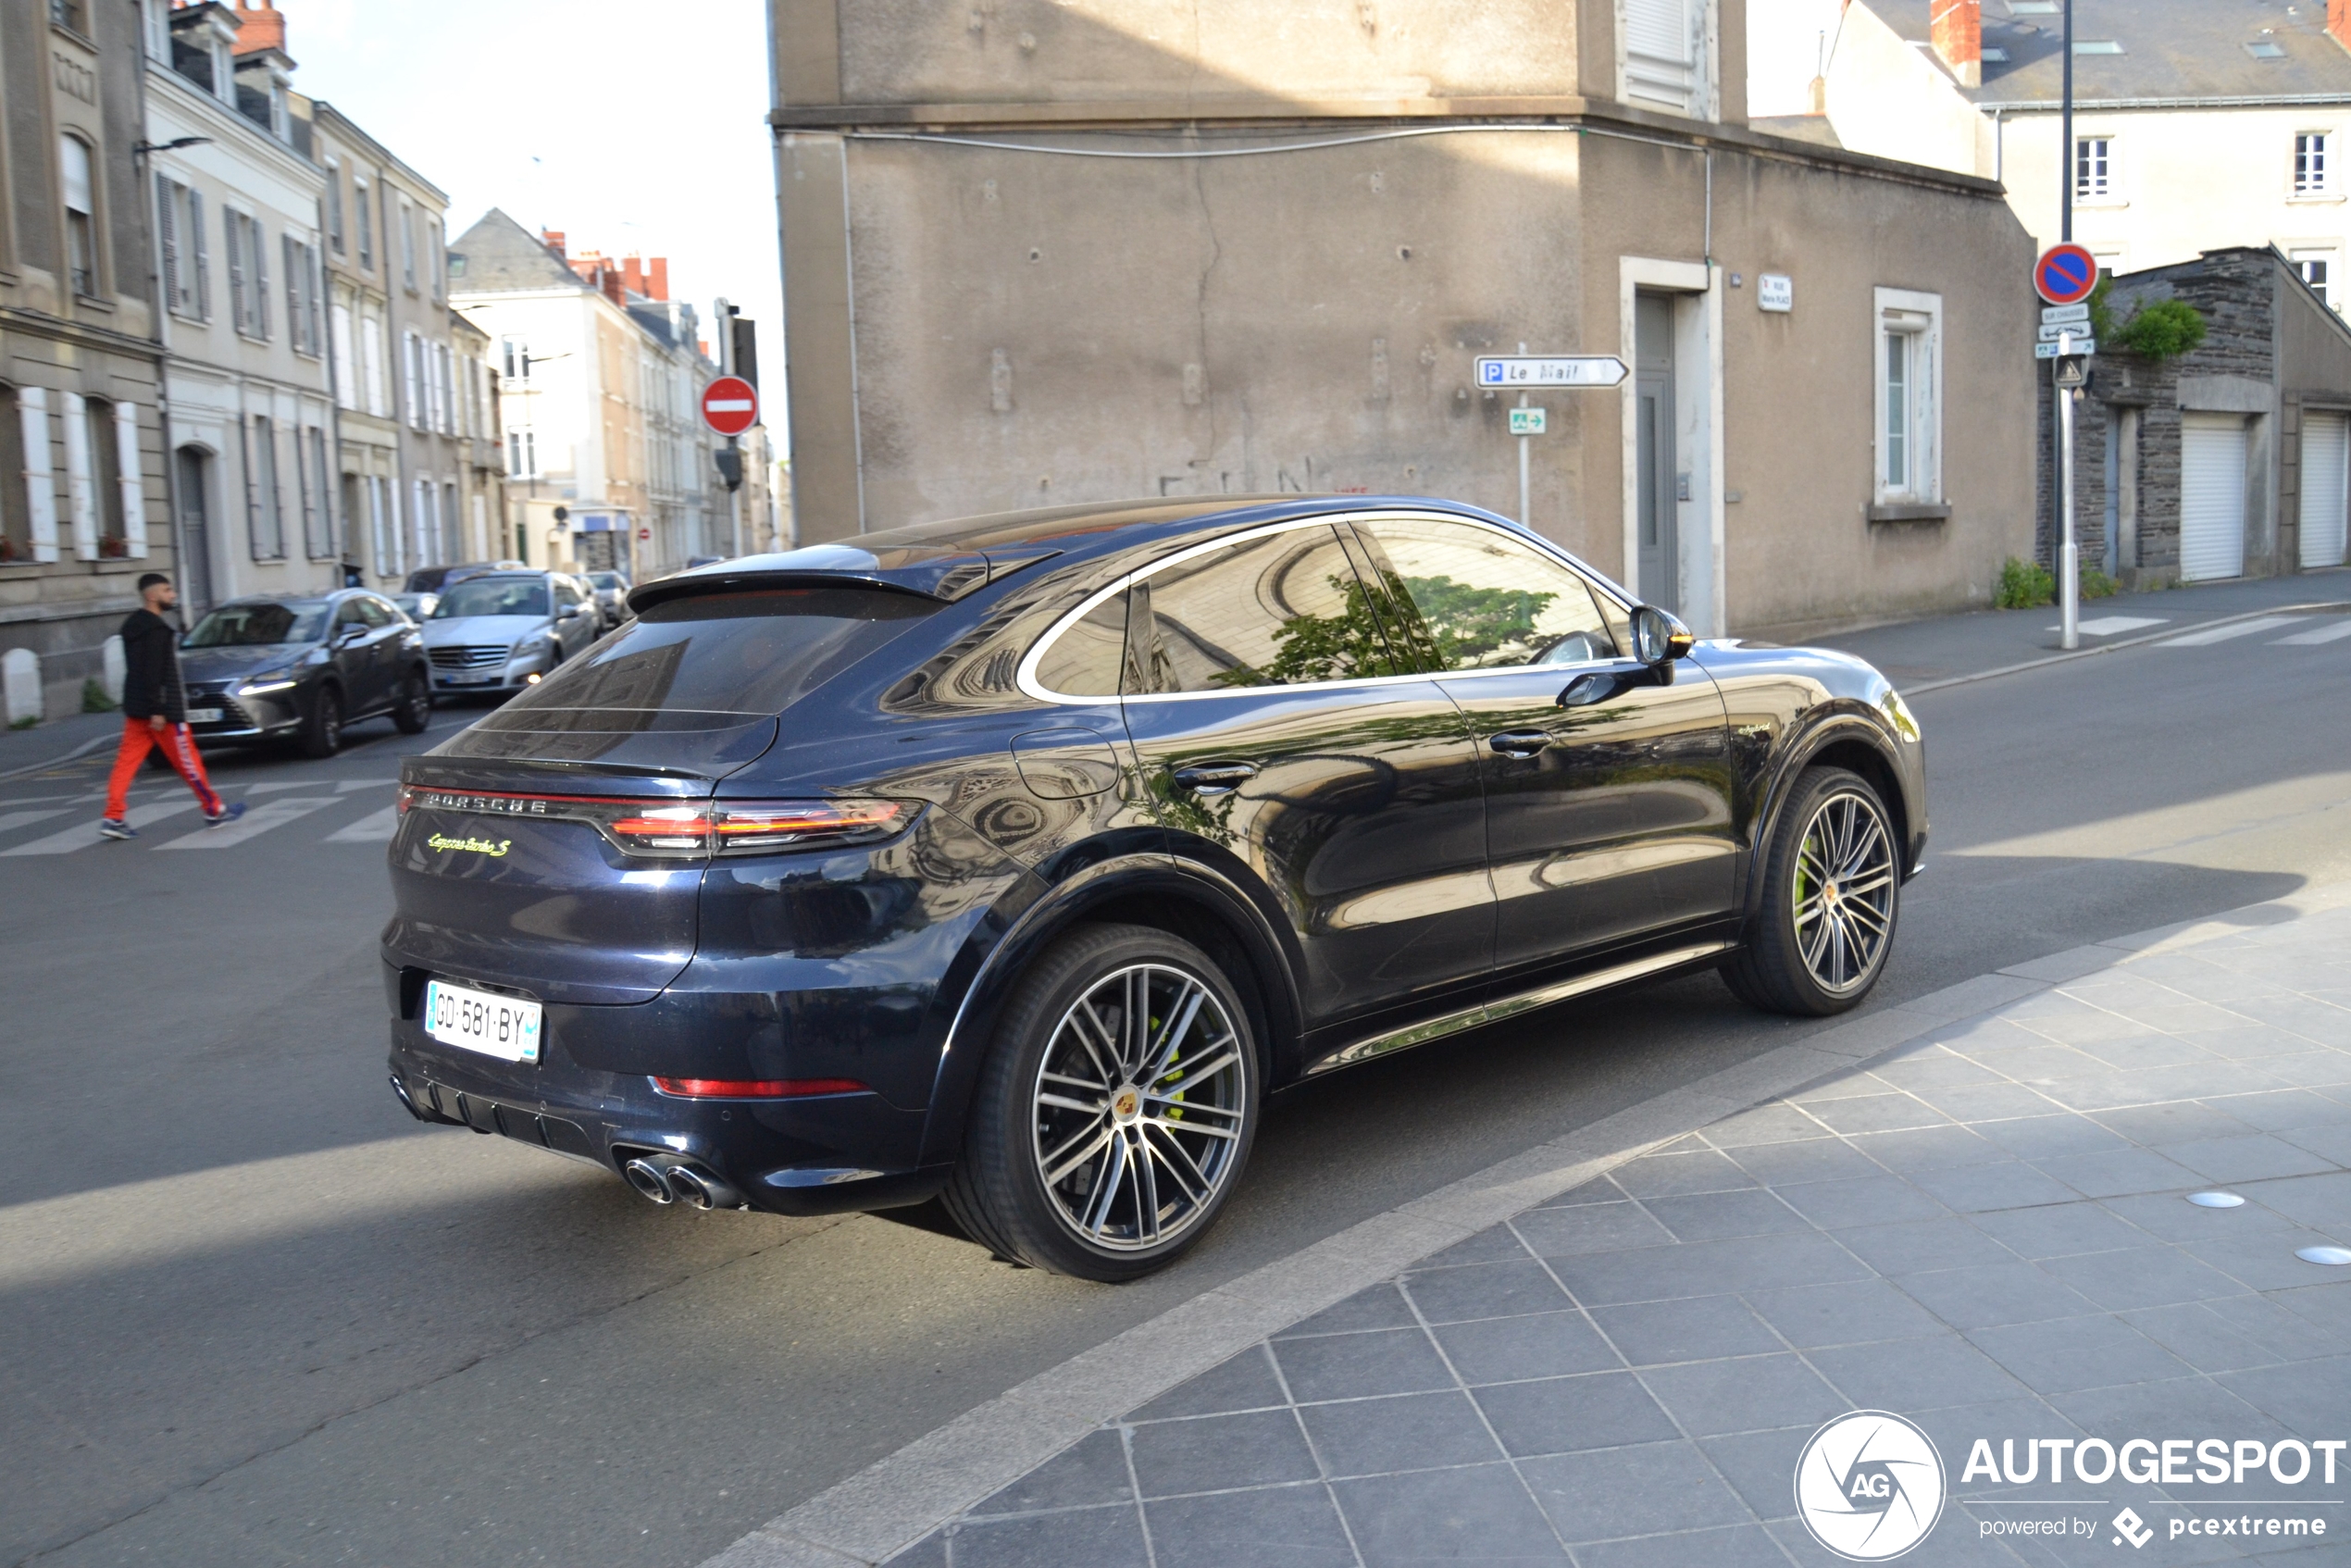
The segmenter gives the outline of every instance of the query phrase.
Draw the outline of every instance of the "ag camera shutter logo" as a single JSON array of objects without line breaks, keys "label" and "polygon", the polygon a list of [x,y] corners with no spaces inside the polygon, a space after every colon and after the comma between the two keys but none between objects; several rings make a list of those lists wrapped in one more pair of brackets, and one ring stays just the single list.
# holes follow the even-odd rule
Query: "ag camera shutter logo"
[{"label": "ag camera shutter logo", "polygon": [[1798,1513],[1813,1537],[1827,1550],[1850,1562],[1875,1562],[1898,1557],[1923,1540],[1937,1522],[1947,1497],[1947,1478],[1940,1456],[1928,1436],[1910,1421],[1884,1411],[1857,1411],[1830,1421],[1812,1435],[1798,1459],[1795,1475],[1795,1498]]}]

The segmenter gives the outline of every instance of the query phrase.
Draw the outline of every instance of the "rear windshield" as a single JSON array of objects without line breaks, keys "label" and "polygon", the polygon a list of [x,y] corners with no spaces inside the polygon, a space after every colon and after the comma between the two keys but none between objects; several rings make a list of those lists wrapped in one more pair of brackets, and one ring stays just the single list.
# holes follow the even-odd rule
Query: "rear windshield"
[{"label": "rear windshield", "polygon": [[192,648],[280,644],[316,641],[321,634],[329,606],[323,604],[296,602],[223,605],[205,616],[185,641],[184,646]]},{"label": "rear windshield", "polygon": [[717,727],[779,714],[821,683],[889,641],[938,605],[916,596],[877,590],[827,588],[751,591],[695,596],[658,604],[505,705],[497,716],[500,728],[603,730]]},{"label": "rear windshield", "polygon": [[436,619],[492,616],[544,616],[550,613],[548,590],[544,579],[511,579],[475,578],[448,588],[442,594],[431,617]]}]

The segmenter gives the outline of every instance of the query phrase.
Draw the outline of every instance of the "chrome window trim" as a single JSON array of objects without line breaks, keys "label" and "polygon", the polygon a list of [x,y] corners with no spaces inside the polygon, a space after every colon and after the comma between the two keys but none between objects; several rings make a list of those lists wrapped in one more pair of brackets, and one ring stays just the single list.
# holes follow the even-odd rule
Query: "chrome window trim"
[{"label": "chrome window trim", "polygon": [[1163,702],[1225,698],[1275,692],[1324,692],[1419,682],[1481,678],[1548,667],[1572,675],[1626,665],[1627,657],[1554,666],[1521,665],[1201,691],[1074,695],[1045,688],[1036,670],[1054,643],[1073,626],[1109,600],[1161,571],[1212,552],[1256,539],[1310,528],[1395,519],[1447,522],[1480,529],[1553,558],[1628,616],[1636,605],[1614,583],[1549,541],[1506,529],[1479,517],[1438,511],[1376,508],[1357,512],[1327,514],[1265,524],[1187,546],[1123,576],[1091,594],[1062,616],[1033,644],[1015,669],[1015,686],[1026,696],[1054,705],[1098,706],[1104,703]]}]

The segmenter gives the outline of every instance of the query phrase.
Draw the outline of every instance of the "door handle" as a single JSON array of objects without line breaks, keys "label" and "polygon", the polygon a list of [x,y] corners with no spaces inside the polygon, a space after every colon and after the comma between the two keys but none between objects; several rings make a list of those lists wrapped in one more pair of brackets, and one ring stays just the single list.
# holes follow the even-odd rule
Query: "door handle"
[{"label": "door handle", "polygon": [[1539,729],[1504,731],[1489,737],[1488,745],[1493,752],[1507,756],[1523,759],[1536,756],[1551,743],[1552,738],[1549,732]]},{"label": "door handle", "polygon": [[1190,765],[1177,769],[1174,775],[1174,781],[1179,788],[1200,796],[1215,796],[1230,793],[1256,775],[1256,765],[1243,763]]}]

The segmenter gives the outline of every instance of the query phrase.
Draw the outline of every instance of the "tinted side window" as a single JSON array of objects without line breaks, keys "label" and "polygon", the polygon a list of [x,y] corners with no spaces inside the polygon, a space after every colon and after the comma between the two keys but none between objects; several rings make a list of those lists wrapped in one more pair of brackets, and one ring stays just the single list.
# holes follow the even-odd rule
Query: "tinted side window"
[{"label": "tinted side window", "polygon": [[1072,697],[1114,697],[1120,693],[1126,635],[1127,596],[1123,592],[1113,594],[1062,633],[1039,658],[1036,678],[1046,691]]},{"label": "tinted side window", "polygon": [[1572,570],[1542,554],[1491,529],[1440,519],[1377,518],[1356,522],[1356,530],[1370,545],[1413,640],[1433,667],[1446,671],[1520,666],[1574,664],[1615,657],[1620,651],[1592,589]]},{"label": "tinted side window", "polygon": [[1147,580],[1156,636],[1154,689],[1163,691],[1211,691],[1356,678],[1396,673],[1368,594],[1350,566],[1335,529],[1313,527],[1249,540],[1151,573]]},{"label": "tinted side window", "polygon": [[344,601],[338,608],[334,623],[338,629],[349,626],[366,626],[369,624],[361,605],[361,601],[355,599]]},{"label": "tinted side window", "polygon": [[379,628],[392,625],[399,617],[392,607],[380,601],[370,598],[361,598],[351,602],[357,606],[361,619],[371,627]]}]

